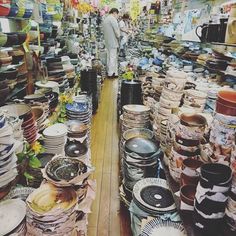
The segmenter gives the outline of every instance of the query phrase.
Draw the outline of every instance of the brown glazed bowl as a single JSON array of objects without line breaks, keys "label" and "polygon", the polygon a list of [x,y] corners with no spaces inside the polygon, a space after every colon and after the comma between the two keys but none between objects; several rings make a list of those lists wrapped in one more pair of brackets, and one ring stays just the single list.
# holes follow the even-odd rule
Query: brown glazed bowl
[{"label": "brown glazed bowl", "polygon": [[231,106],[228,106],[223,104],[218,101],[216,103],[216,112],[224,115],[232,116],[236,116],[236,105],[235,107]]},{"label": "brown glazed bowl", "polygon": [[191,114],[183,113],[182,115],[181,113],[180,119],[180,123],[185,126],[192,127],[202,127],[206,126],[207,123],[206,118],[201,115],[197,114]]},{"label": "brown glazed bowl", "polygon": [[194,200],[196,192],[196,186],[194,185],[185,185],[180,188],[180,197],[181,201],[182,201],[186,204],[191,205],[189,206],[194,206]]},{"label": "brown glazed bowl", "polygon": [[236,91],[219,91],[218,93],[218,97],[217,101],[224,105],[231,107],[232,107],[236,108]]},{"label": "brown glazed bowl", "polygon": [[183,173],[181,173],[180,178],[180,186],[188,185],[192,185],[197,186],[198,182],[199,182],[200,178],[199,176],[194,176],[196,177],[186,175]]}]

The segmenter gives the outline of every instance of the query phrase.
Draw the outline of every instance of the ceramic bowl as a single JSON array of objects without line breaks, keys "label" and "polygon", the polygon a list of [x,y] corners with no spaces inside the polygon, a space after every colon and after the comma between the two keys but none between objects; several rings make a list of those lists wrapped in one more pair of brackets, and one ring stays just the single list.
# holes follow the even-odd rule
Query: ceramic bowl
[{"label": "ceramic bowl", "polygon": [[32,107],[32,111],[34,118],[36,121],[40,119],[44,116],[44,109],[42,107],[36,106],[38,107]]},{"label": "ceramic bowl", "polygon": [[19,45],[18,34],[16,33],[7,33],[7,42],[5,46],[10,47],[15,45]]},{"label": "ceramic bowl", "polygon": [[27,34],[22,32],[17,32],[18,40],[18,44],[20,45],[24,43],[27,37]]},{"label": "ceramic bowl", "polygon": [[9,57],[0,57],[0,66],[6,66],[11,65],[12,61],[12,57],[8,56]]},{"label": "ceramic bowl", "polygon": [[216,103],[216,112],[224,115],[232,116],[236,116],[236,106],[232,107],[234,106],[228,106],[223,104],[218,101]]},{"label": "ceramic bowl", "polygon": [[207,122],[205,117],[201,115],[197,114],[191,114],[183,113],[182,115],[181,113],[180,119],[180,123],[185,126],[192,127],[203,127],[207,125]]},{"label": "ceramic bowl", "polygon": [[46,172],[48,176],[54,180],[59,181],[64,180],[69,181],[73,179],[79,175],[86,173],[87,169],[86,165],[82,162],[76,159],[66,158],[57,158],[52,160],[47,164],[46,168]]},{"label": "ceramic bowl", "polygon": [[18,10],[18,12],[16,16],[17,17],[22,18],[25,12],[25,8],[21,6],[20,6]]},{"label": "ceramic bowl", "polygon": [[0,5],[0,16],[7,16],[9,14],[10,10],[10,9],[9,5]]},{"label": "ceramic bowl", "polygon": [[221,104],[231,107],[235,107],[236,109],[236,91],[220,91],[219,90],[218,95],[217,102],[218,100]]},{"label": "ceramic bowl", "polygon": [[0,33],[0,47],[5,46],[5,45],[7,42],[7,35],[3,33]]},{"label": "ceramic bowl", "polygon": [[2,78],[6,78],[8,80],[12,80],[16,79],[16,78],[18,71],[17,69],[10,69],[8,70],[7,70],[3,72],[0,73],[0,77]]},{"label": "ceramic bowl", "polygon": [[186,204],[192,206],[194,206],[194,200],[196,193],[196,186],[194,185],[185,185],[180,188],[180,197],[181,201],[182,201]]},{"label": "ceramic bowl", "polygon": [[33,12],[33,9],[25,9],[25,14],[24,12],[23,18],[26,18],[27,19],[31,17]]},{"label": "ceramic bowl", "polygon": [[0,111],[5,111],[9,113],[9,115],[13,116],[17,116],[21,119],[23,119],[27,117],[31,112],[31,107],[25,104],[13,104],[9,105],[5,105],[7,106],[0,107]]},{"label": "ceramic bowl", "polygon": [[6,79],[2,80],[0,80],[0,89],[4,89],[8,87],[8,83]]},{"label": "ceramic bowl", "polygon": [[217,163],[209,163],[207,164],[203,164],[201,167],[201,178],[203,178],[208,181],[214,184],[222,184],[226,183],[231,180],[232,176],[232,172],[231,168],[225,165]]},{"label": "ceramic bowl", "polygon": [[72,157],[78,157],[82,156],[86,154],[88,150],[86,146],[80,142],[78,141],[71,141],[67,143],[65,147],[65,152],[67,156]]}]

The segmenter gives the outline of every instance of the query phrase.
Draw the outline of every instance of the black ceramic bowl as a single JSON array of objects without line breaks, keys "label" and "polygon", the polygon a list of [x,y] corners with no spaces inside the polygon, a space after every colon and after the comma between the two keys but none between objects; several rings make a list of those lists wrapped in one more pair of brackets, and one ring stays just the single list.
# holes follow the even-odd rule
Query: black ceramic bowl
[{"label": "black ceramic bowl", "polygon": [[0,73],[0,77],[2,78],[6,78],[8,80],[15,80],[17,76],[18,70],[16,69],[11,69],[7,70],[3,72]]},{"label": "black ceramic bowl", "polygon": [[67,156],[72,157],[78,157],[82,156],[86,154],[88,150],[86,146],[82,143],[78,141],[71,141],[67,143],[65,147],[65,152]]},{"label": "black ceramic bowl", "polygon": [[223,184],[230,181],[232,177],[232,172],[231,168],[225,165],[217,163],[210,163],[202,165],[201,170],[201,177],[213,184]]},{"label": "black ceramic bowl", "polygon": [[16,33],[6,33],[7,35],[7,42],[5,46],[7,47],[16,45],[20,45],[19,44],[18,34]]}]

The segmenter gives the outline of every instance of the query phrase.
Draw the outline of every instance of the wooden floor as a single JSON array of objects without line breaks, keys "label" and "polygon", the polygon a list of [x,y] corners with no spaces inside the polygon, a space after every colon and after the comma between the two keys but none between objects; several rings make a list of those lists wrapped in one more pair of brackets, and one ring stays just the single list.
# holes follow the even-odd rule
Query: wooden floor
[{"label": "wooden floor", "polygon": [[92,155],[92,164],[96,169],[92,177],[96,179],[97,185],[96,198],[92,207],[92,212],[89,216],[88,236],[131,236],[129,217],[128,211],[124,207],[120,205],[119,194],[119,158],[118,141],[119,143],[117,128],[117,112],[116,105],[118,85],[118,80],[105,80],[102,92],[101,100],[97,114],[94,116],[92,126],[92,143],[91,147]]}]

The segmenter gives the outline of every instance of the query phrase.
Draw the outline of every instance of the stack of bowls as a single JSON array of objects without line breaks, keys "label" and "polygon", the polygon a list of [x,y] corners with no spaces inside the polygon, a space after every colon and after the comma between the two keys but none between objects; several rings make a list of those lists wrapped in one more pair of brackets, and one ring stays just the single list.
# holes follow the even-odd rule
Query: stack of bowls
[{"label": "stack of bowls", "polygon": [[24,52],[19,49],[14,49],[11,51],[9,51],[9,55],[12,56],[12,64],[14,65],[18,65],[24,58]]},{"label": "stack of bowls", "polygon": [[14,139],[19,141],[22,142],[23,142],[24,139],[22,127],[22,120],[18,119],[20,118],[16,116],[9,116],[11,117],[7,117],[7,119],[13,130]]},{"label": "stack of bowls", "polygon": [[165,147],[166,134],[162,132],[161,134],[161,122],[164,120],[168,120],[169,117],[172,112],[173,109],[178,108],[183,95],[183,91],[185,86],[186,80],[186,75],[185,73],[181,73],[178,71],[173,71],[171,70],[167,72],[167,78],[166,78],[164,87],[161,94],[159,105],[158,114],[157,114],[155,122],[157,126],[157,135],[159,138],[163,147]]},{"label": "stack of bowls", "polygon": [[[135,184],[133,191],[133,200],[130,207],[131,222],[136,222],[132,226],[132,231],[133,235],[141,235],[141,226],[144,220],[150,217],[151,218],[165,219],[165,221],[170,220],[173,222],[181,221],[178,216],[176,207],[173,196],[166,181],[162,179],[158,178],[147,178],[139,181]],[[168,228],[167,232],[163,231],[158,232],[158,234],[155,234],[156,230],[152,233],[144,234],[145,235],[180,235],[179,232],[176,234],[171,230],[172,234],[168,234],[170,228]],[[153,224],[153,228],[155,227]]]},{"label": "stack of bowls", "polygon": [[217,95],[218,91],[216,90],[209,90],[207,94],[207,98],[205,110],[207,112],[213,113],[215,111],[216,105]]},{"label": "stack of bowls", "polygon": [[32,108],[32,112],[35,120],[36,120],[38,131],[39,129],[39,132],[45,129],[46,127],[46,126],[45,122],[47,117],[44,110],[41,106],[33,106]]},{"label": "stack of bowls", "polygon": [[26,201],[27,207],[27,215],[26,219],[27,225],[27,234],[31,236],[46,235],[52,235],[52,234],[57,236],[62,235],[73,235],[75,229],[76,215],[75,207],[77,203],[77,198],[76,193],[73,189],[69,187],[65,188],[60,188],[48,183],[42,185],[37,189],[31,193],[28,197]]},{"label": "stack of bowls", "polygon": [[28,186],[35,188],[38,188],[41,184],[43,180],[42,170],[44,169],[47,164],[54,156],[54,154],[43,153],[43,154],[36,155],[39,160],[41,164],[40,168],[33,168],[29,166],[27,169],[27,171],[32,177],[33,175],[33,179],[28,179]]},{"label": "stack of bowls", "polygon": [[232,192],[230,192],[227,204],[226,211],[226,216],[225,214],[226,221],[231,230],[235,232],[236,230],[236,193]]},{"label": "stack of bowls", "polygon": [[176,126],[176,131],[174,143],[173,147],[172,147],[169,159],[169,167],[171,175],[175,181],[179,182],[180,180],[182,161],[189,158],[198,159],[200,158],[200,142],[203,137],[207,123],[206,119],[202,116],[197,114],[191,114],[183,113],[180,117],[180,121],[177,127]]},{"label": "stack of bowls", "polygon": [[15,152],[16,147],[12,128],[8,123],[5,116],[1,112],[0,117],[0,199],[2,198],[9,192],[18,173],[17,170],[17,164],[16,166],[17,158]]},{"label": "stack of bowls", "polygon": [[201,176],[200,181],[197,187],[194,206],[194,222],[196,227],[200,230],[207,235],[213,235],[218,233],[222,224],[225,213],[228,198],[229,194],[229,190],[231,185],[232,173],[230,167],[217,163],[211,163],[202,165],[201,170]]},{"label": "stack of bowls", "polygon": [[17,78],[18,70],[16,69],[11,69],[4,71],[0,73],[0,77],[3,79],[5,78],[7,80],[9,88],[12,89],[14,88],[17,83]]},{"label": "stack of bowls", "polygon": [[12,64],[12,56],[9,56],[8,52],[6,51],[0,51],[0,68],[3,67],[5,67]]},{"label": "stack of bowls", "polygon": [[10,199],[3,201],[0,203],[1,221],[0,235],[17,235],[21,236],[26,235],[26,224],[25,220],[26,214],[26,206],[25,202],[19,199]]},{"label": "stack of bowls", "polygon": [[202,113],[205,107],[207,96],[207,94],[203,92],[195,90],[190,89],[185,91],[184,102],[183,106],[185,107],[189,107],[194,108],[195,111],[200,113],[201,111]]},{"label": "stack of bowls", "polygon": [[92,110],[92,104],[90,98],[85,95],[80,95],[76,97],[74,102],[72,103],[74,104],[67,104],[66,107],[66,114],[68,119],[71,120],[77,120],[81,122],[85,125],[86,125],[88,129],[87,132],[88,139],[87,142],[90,143],[90,132],[91,128]]},{"label": "stack of bowls", "polygon": [[87,140],[88,126],[81,122],[77,120],[69,120],[66,124],[68,128],[68,132],[67,135],[70,141],[71,140],[75,140],[83,142],[86,141],[87,143]]},{"label": "stack of bowls", "polygon": [[32,113],[31,108],[31,107],[25,104],[10,104],[12,105],[7,105],[0,108],[2,112],[3,111],[4,111],[10,116],[17,116],[24,121],[22,123],[23,134],[28,143],[32,144],[33,143],[37,140],[38,136],[38,134],[37,125]]},{"label": "stack of bowls", "polygon": [[[124,190],[127,196],[130,196],[130,192],[131,193],[136,182],[144,178],[150,177],[154,177],[157,175],[157,171],[159,163],[160,150],[156,144],[151,140],[143,138],[131,138],[125,142],[124,147],[124,157],[122,161],[123,180],[123,184]],[[132,199],[126,199],[130,201]]]},{"label": "stack of bowls", "polygon": [[1,73],[0,74],[0,106],[1,106],[5,103],[10,92],[8,84],[8,81],[5,76]]},{"label": "stack of bowls", "polygon": [[216,112],[227,116],[236,116],[236,91],[219,91],[218,94],[216,106]]},{"label": "stack of bowls", "polygon": [[122,129],[122,133],[127,130],[133,128],[149,128],[150,126],[150,118],[149,116],[150,112],[150,108],[147,107],[143,105],[126,105],[124,106],[123,107],[123,116]]},{"label": "stack of bowls", "polygon": [[212,150],[214,150],[213,154],[210,158],[212,162],[219,162],[224,163],[229,166],[230,160],[234,145],[235,145],[235,135],[236,131],[235,127],[236,121],[236,91],[219,91],[216,104],[216,113],[212,124],[210,136],[210,142],[212,145]]},{"label": "stack of bowls", "polygon": [[47,117],[49,114],[49,99],[44,95],[46,94],[42,94],[38,93],[37,94],[33,94],[25,96],[24,99],[25,103],[30,105],[31,107],[35,106],[39,106],[43,109],[45,117]]},{"label": "stack of bowls", "polygon": [[47,128],[43,131],[43,136],[44,140],[43,143],[45,150],[46,153],[59,154],[64,154],[64,148],[66,141],[67,130],[67,126],[66,125],[57,123]]}]

